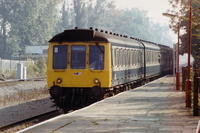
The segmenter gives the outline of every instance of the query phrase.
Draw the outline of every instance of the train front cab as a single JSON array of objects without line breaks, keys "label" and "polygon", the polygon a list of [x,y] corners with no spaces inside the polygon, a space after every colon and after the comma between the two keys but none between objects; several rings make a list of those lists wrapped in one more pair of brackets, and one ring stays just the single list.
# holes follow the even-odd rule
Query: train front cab
[{"label": "train front cab", "polygon": [[[77,102],[76,95],[80,96],[82,97],[78,97],[78,101],[83,102],[85,98],[96,100],[100,100],[104,93],[102,88],[107,88],[111,86],[111,58],[110,47],[109,43],[84,42],[63,42],[62,44],[54,42],[49,44],[48,54],[48,58],[47,79],[48,87],[50,87],[50,93],[55,102],[60,103],[64,103],[59,101],[64,101],[65,106],[66,102]],[[57,105],[63,108],[62,105]],[[72,103],[66,103],[72,105]],[[100,63],[100,58],[101,60],[101,66]]]}]

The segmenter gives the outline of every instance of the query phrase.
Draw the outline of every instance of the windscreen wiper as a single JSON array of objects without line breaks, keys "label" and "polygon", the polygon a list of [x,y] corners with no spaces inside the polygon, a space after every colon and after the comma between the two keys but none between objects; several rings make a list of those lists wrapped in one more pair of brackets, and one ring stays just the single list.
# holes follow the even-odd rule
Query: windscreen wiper
[{"label": "windscreen wiper", "polygon": [[96,44],[97,46],[102,53],[104,53],[104,52],[101,48],[97,42]]}]

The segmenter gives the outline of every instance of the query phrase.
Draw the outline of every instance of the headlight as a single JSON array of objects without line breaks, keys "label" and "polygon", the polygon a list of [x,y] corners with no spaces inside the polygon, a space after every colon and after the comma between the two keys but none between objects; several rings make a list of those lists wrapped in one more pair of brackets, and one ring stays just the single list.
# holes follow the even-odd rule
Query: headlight
[{"label": "headlight", "polygon": [[95,78],[97,79],[94,79],[94,83],[97,84],[99,84],[100,80],[99,82],[99,79]]},{"label": "headlight", "polygon": [[62,78],[58,78],[56,81],[56,83],[60,84],[61,82],[62,84]]}]

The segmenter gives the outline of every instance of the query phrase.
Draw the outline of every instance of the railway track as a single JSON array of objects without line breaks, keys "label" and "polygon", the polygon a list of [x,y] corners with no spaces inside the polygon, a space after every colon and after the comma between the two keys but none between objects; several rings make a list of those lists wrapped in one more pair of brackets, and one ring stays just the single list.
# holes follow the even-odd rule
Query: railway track
[{"label": "railway track", "polygon": [[4,132],[8,131],[11,132],[15,132],[19,130],[21,130],[25,128],[41,122],[57,116],[61,114],[57,111],[59,110],[53,110],[48,112],[47,112],[43,114],[41,114],[37,116],[32,117],[24,120],[13,123],[11,123],[8,125],[1,127],[0,128],[0,132]]},{"label": "railway track", "polygon": [[33,78],[25,79],[20,79],[6,80],[1,80],[0,82],[0,86],[12,85],[24,82],[30,82],[39,81],[46,80],[46,77],[41,77],[37,78]]},{"label": "railway track", "polygon": [[[1,81],[0,84],[0,132],[4,131],[5,130],[10,130],[10,128],[15,127],[21,123],[28,123],[33,124],[37,122],[37,120],[31,120],[34,119],[38,119],[40,122],[39,118],[49,114],[52,114],[52,111],[56,112],[56,107],[52,108],[52,103],[49,97],[48,89],[46,86],[46,77],[40,77],[38,78],[34,78],[23,80],[13,80]],[[23,124],[25,125],[25,127],[30,124]],[[10,132],[14,132],[16,131],[12,131]],[[32,121],[34,122],[29,122]]]}]

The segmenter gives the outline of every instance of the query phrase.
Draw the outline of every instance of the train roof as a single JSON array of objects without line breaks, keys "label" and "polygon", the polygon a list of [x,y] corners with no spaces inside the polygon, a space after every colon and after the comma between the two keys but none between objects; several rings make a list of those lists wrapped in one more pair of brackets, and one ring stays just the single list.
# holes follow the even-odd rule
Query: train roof
[{"label": "train roof", "polygon": [[60,42],[58,43],[67,42],[80,42],[84,41],[97,42],[107,42],[121,44],[132,45],[133,43],[139,47],[143,47],[145,46],[154,49],[160,49],[158,48],[159,46],[155,43],[146,41],[135,38],[130,37],[129,39],[127,36],[125,36],[121,35],[105,31],[105,32],[101,30],[101,31],[96,30],[98,29],[93,30],[92,28],[90,29],[82,29],[74,28],[76,29],[65,30],[65,31],[54,36],[49,42]]},{"label": "train roof", "polygon": [[99,34],[99,32],[89,29],[73,29],[69,30],[65,30],[65,31],[54,36],[49,42],[70,42],[85,41],[98,41],[109,42],[107,36],[106,38],[104,34]]},{"label": "train roof", "polygon": [[158,45],[161,49],[162,50],[172,51],[174,50],[170,47],[165,45],[159,44]]},{"label": "train roof", "polygon": [[135,41],[133,42],[138,42],[138,41],[134,39],[130,39],[126,36],[124,36],[110,32],[109,34],[106,30],[105,33],[103,30],[99,31],[97,30],[99,29],[92,30],[94,29],[81,29],[75,28],[77,29],[73,29],[65,30],[65,31],[54,36],[49,42],[61,42],[59,43],[66,42],[80,42],[84,41],[97,42],[106,42],[119,43],[124,44],[124,42]]}]

